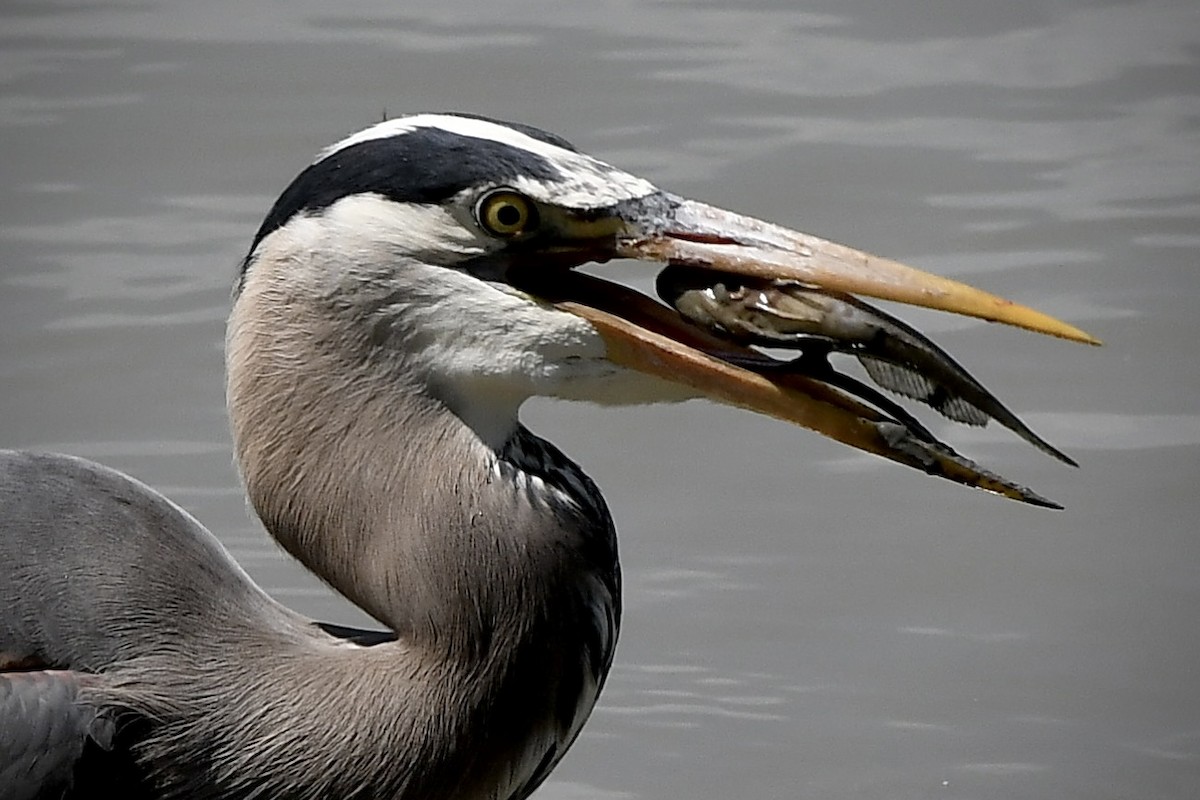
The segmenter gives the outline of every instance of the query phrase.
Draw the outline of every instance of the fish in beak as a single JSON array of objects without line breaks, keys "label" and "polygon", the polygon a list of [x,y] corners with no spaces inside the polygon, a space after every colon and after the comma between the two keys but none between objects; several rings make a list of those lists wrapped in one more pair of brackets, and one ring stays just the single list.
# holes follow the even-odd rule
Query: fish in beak
[{"label": "fish in beak", "polygon": [[835,386],[878,407],[913,430],[930,434],[904,409],[869,386],[835,370],[827,357],[836,352],[855,356],[871,380],[879,387],[927,405],[948,419],[968,425],[983,426],[993,419],[1050,456],[1076,467],[1077,463],[1031,430],[940,347],[906,323],[848,294],[814,290],[799,282],[730,276],[714,286],[711,272],[670,265],[658,275],[657,289],[660,296],[691,322],[749,345],[799,351],[799,357],[785,362],[766,354],[741,364],[756,371],[795,370]]},{"label": "fish in beak", "polygon": [[[992,418],[1057,459],[1074,464],[1068,457],[1036,435],[947,354],[910,326],[854,297],[862,295],[971,316],[1096,346],[1101,342],[1084,331],[1035,310],[969,286],[810,235],[662,192],[620,203],[610,219],[617,229],[602,255],[592,254],[593,259],[626,258],[666,265],[657,285],[667,306],[626,287],[575,271],[559,273],[553,293],[536,290],[559,308],[587,319],[602,334],[613,362],[690,387],[715,400],[793,422],[851,446],[957,482],[1042,507],[1061,507],[1027,488],[985,470],[935,438],[913,416],[875,390],[833,370],[825,357],[832,352],[857,355],[871,378],[883,388],[928,404],[951,419],[980,426]],[[781,361],[759,347],[799,349],[801,358]]]}]

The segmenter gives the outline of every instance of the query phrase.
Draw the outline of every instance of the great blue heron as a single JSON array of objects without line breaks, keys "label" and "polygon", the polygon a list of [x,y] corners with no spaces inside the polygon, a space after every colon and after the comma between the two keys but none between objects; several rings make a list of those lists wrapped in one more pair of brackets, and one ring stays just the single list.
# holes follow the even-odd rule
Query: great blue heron
[{"label": "great blue heron", "polygon": [[[949,412],[1010,423],[987,393],[923,337],[848,295],[853,292],[964,313],[1083,341],[1095,341],[1069,325],[967,287],[799,233],[681,198],[574,150],[565,140],[530,127],[459,114],[427,114],[387,120],[325,149],[284,191],[254,238],[237,280],[227,339],[228,403],[238,461],[248,496],[265,527],[288,552],[388,628],[379,634],[314,623],[280,605],[254,584],[208,531],[163,495],[111,469],[70,456],[7,452],[0,459],[0,794],[9,800],[122,792],[187,798],[525,798],[543,781],[579,733],[609,672],[620,614],[620,582],[613,523],[600,493],[579,467],[518,423],[518,408],[533,394],[624,405],[705,396],[790,420],[905,464],[1030,502],[1050,503],[960,457],[875,391],[765,354],[756,344],[850,350],[877,361],[875,379]],[[615,258],[651,260],[690,274],[662,291],[675,308],[570,268]],[[792,304],[817,301],[799,328]]]}]

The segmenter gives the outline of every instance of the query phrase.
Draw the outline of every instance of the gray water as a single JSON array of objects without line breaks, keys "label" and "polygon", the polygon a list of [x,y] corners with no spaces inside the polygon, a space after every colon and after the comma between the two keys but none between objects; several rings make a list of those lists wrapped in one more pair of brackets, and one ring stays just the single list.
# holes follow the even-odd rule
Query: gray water
[{"label": "gray water", "polygon": [[[138,474],[198,515],[277,598],[312,616],[354,623],[364,618],[280,555],[246,511],[232,466],[222,393],[222,329],[234,267],[273,198],[318,148],[388,114],[457,108],[537,124],[670,189],[962,278],[1074,322],[1107,341],[1099,350],[936,314],[906,312],[1082,468],[1064,468],[1002,430],[933,429],[976,459],[1063,502],[1065,512],[1032,509],[925,477],[777,422],[706,404],[614,410],[537,401],[525,408],[526,423],[580,460],[605,491],[619,523],[627,581],[625,630],[609,686],[579,742],[539,798],[939,798],[1200,798],[1200,409],[1196,347],[1200,325],[1200,6],[1193,0],[1142,2],[847,1],[718,3],[390,2],[80,2],[27,1],[0,9],[0,445],[71,451]],[[625,265],[630,280],[645,287],[650,272]]]}]

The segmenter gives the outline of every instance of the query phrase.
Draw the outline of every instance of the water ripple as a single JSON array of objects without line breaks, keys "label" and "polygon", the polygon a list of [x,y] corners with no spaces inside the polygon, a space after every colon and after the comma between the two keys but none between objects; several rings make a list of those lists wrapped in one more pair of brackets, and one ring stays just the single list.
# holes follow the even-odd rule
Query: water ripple
[{"label": "water ripple", "polygon": [[[1200,414],[1129,414],[1062,412],[1036,412],[1023,415],[1031,427],[1046,434],[1057,443],[1069,450],[1135,451],[1200,445]],[[1007,439],[1007,432],[1000,428],[957,428],[954,435],[957,442],[970,444]]]},{"label": "water ripple", "polygon": [[638,795],[628,792],[602,789],[586,783],[552,780],[546,782],[537,792],[538,800],[630,800]]},{"label": "water ripple", "polygon": [[1029,774],[1047,771],[1050,767],[1048,765],[1029,762],[980,762],[959,765],[957,768],[962,771],[991,776],[1008,776]]}]

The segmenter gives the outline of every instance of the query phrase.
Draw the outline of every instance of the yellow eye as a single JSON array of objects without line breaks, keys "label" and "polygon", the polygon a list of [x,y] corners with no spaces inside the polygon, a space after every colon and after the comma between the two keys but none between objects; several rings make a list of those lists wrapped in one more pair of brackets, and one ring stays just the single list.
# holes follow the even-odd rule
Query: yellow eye
[{"label": "yellow eye", "polygon": [[512,238],[535,229],[537,222],[536,208],[528,198],[510,189],[497,189],[483,196],[476,205],[476,217],[480,225],[490,234],[503,238]]}]

